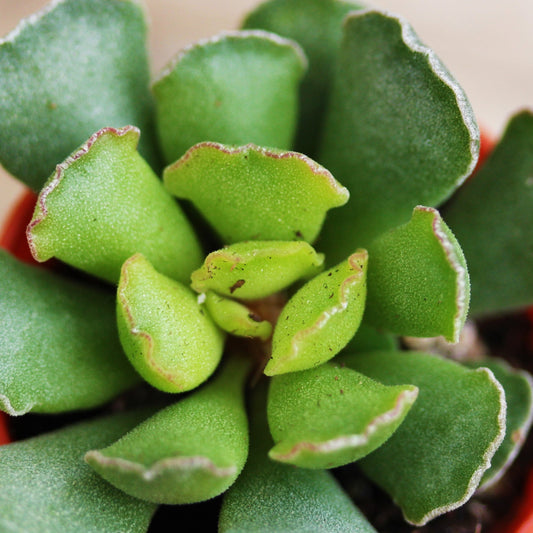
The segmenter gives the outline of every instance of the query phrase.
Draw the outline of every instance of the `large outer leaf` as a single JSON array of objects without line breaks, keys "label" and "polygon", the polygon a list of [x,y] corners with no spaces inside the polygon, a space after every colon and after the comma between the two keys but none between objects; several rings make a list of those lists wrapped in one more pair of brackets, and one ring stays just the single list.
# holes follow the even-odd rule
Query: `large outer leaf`
[{"label": "large outer leaf", "polygon": [[533,133],[533,112],[524,110],[511,119],[500,143],[478,173],[457,192],[443,211],[443,215],[461,243],[468,263],[472,282],[472,312],[478,314],[495,312],[531,304],[533,300]]},{"label": "large outer leaf", "polygon": [[466,263],[461,249],[457,241],[435,209],[419,206],[414,209],[411,221],[380,236],[368,247],[370,258],[369,263],[367,304],[364,319],[374,326],[401,335],[423,337],[444,336],[449,342],[457,342],[468,312],[470,292],[469,278]]},{"label": "large outer leaf", "polygon": [[264,29],[292,39],[301,44],[309,60],[309,68],[302,82],[300,93],[301,108],[298,132],[295,145],[297,150],[313,156],[317,148],[330,89],[333,77],[336,57],[341,45],[342,35],[342,21],[349,12],[361,8],[361,4],[349,1],[337,0],[271,0],[263,3],[247,16],[243,23],[243,27]]},{"label": "large outer leaf", "polygon": [[12,415],[20,415],[29,412],[56,412],[93,407],[109,400],[138,381],[121,349],[115,325],[114,312],[114,294],[98,286],[64,278],[56,274],[19,262],[2,250],[0,254],[0,323],[0,408]]},{"label": "large outer leaf", "polygon": [[505,434],[506,403],[503,389],[490,370],[485,368],[471,370],[449,360],[419,352],[372,352],[339,357],[340,362],[386,384],[414,383],[419,389],[418,398],[403,423],[388,441],[360,462],[365,473],[387,491],[402,508],[406,521],[421,526],[433,518],[462,505],[472,496]]},{"label": "large outer leaf", "polygon": [[248,453],[248,426],[243,397],[244,380],[249,366],[249,359],[236,357],[231,359],[214,381],[185,399],[159,412],[107,448],[88,452],[85,457],[87,462],[109,482],[131,495],[154,502],[174,504],[193,503],[209,499],[225,491],[235,480],[244,466]]},{"label": "large outer leaf", "polygon": [[333,262],[344,256],[357,246],[365,246],[380,233],[407,221],[412,210],[417,204],[433,206],[440,204],[471,172],[477,159],[479,144],[479,133],[470,107],[463,92],[431,50],[421,44],[411,28],[404,19],[375,11],[350,14],[345,23],[345,33],[325,128],[319,159],[353,193],[347,207],[330,216],[325,224],[323,246]]},{"label": "large outer leaf", "polygon": [[1,532],[48,533],[113,533],[117,532],[140,533],[147,531],[155,506],[131,497],[116,489],[97,476],[83,461],[83,455],[87,448],[105,445],[132,427],[145,417],[148,413],[135,413],[118,415],[82,424],[27,440],[0,447],[0,528]]},{"label": "large outer leaf", "polygon": [[136,150],[139,137],[139,129],[130,126],[119,129],[105,128],[93,134],[82,147],[59,165],[40,194],[32,220],[28,227],[28,242],[36,260],[43,261],[54,256],[76,267],[114,283],[118,282],[122,263],[137,252],[143,253],[161,273],[183,282],[188,282],[190,274],[201,262],[202,253],[193,230],[179,207],[163,187],[161,182]]},{"label": "large outer leaf", "polygon": [[307,62],[302,50],[296,43],[264,31],[242,31],[222,34],[190,46],[181,51],[153,85],[157,108],[157,127],[166,162],[170,163],[180,157],[193,145],[206,140],[237,145],[249,143],[286,149],[290,148],[297,120],[298,104],[298,86]]},{"label": "large outer leaf", "polygon": [[275,463],[268,459],[267,452],[272,443],[268,430],[264,397],[264,389],[261,385],[252,398],[251,438],[252,442],[249,459],[241,475],[224,497],[219,524],[219,533],[285,532],[298,533],[375,533],[375,531],[329,473],[324,471],[300,469]]},{"label": "large outer leaf", "polygon": [[7,170],[37,191],[52,172],[56,164],[62,161],[93,132],[103,127],[133,124],[142,130],[141,152],[152,163],[157,163],[152,112],[153,107],[149,87],[149,73],[145,43],[146,30],[142,7],[132,0],[64,0],[51,3],[48,8],[24,21],[0,43],[0,161]]}]

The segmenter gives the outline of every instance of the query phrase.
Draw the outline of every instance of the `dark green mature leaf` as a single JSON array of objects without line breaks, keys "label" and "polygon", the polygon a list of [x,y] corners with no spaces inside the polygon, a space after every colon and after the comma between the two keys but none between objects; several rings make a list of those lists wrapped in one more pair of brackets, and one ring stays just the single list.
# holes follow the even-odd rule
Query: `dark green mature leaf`
[{"label": "dark green mature leaf", "polygon": [[348,342],[355,334],[360,324],[365,306],[368,255],[366,250],[359,250],[341,263],[327,271],[320,274],[308,282],[295,293],[283,309],[276,324],[272,340],[272,355],[265,368],[264,373],[270,376],[308,369],[319,365],[334,357]]},{"label": "dark green mature leaf", "polygon": [[417,397],[418,389],[412,385],[386,386],[351,369],[328,363],[314,369],[277,376],[272,379],[268,397],[268,420],[271,433],[276,444],[268,453],[272,459],[306,468],[332,468],[353,462],[365,456],[383,444],[401,424]]},{"label": "dark green mature leaf", "polygon": [[522,370],[513,369],[504,360],[488,358],[478,361],[472,361],[465,364],[472,368],[487,367],[492,371],[505,390],[507,406],[506,429],[506,434],[503,442],[495,454],[490,467],[485,473],[481,481],[481,489],[487,488],[498,482],[517,455],[525,441],[533,420],[533,380],[530,374]]},{"label": "dark green mature leaf", "polygon": [[490,370],[483,368],[472,370],[440,357],[419,352],[371,352],[338,357],[338,362],[344,363],[362,373],[386,384],[412,383],[419,388],[418,398],[404,422],[387,442],[359,463],[369,477],[389,493],[401,508],[407,521],[415,525],[423,525],[433,518],[460,506],[472,496],[497,449],[502,442],[505,433],[506,403],[503,389]]},{"label": "dark green mature leaf", "polygon": [[461,188],[453,197],[443,212],[444,217],[460,241],[466,255],[472,282],[472,312],[476,314],[488,313],[525,306],[533,301],[533,232],[532,216],[533,196],[533,112],[524,110],[511,119],[500,143],[478,173]]},{"label": "dark green mature leaf", "polygon": [[202,267],[191,274],[191,285],[194,290],[200,293],[211,290],[223,295],[240,299],[259,299],[269,296],[286,288],[302,278],[307,278],[319,272],[323,264],[324,257],[316,252],[309,244],[303,241],[249,241],[234,244],[213,252],[208,255]]},{"label": "dark green mature leaf", "polygon": [[462,90],[430,49],[421,44],[411,28],[404,19],[373,10],[349,15],[345,23],[345,33],[329,108],[319,160],[353,192],[347,207],[329,216],[322,235],[327,258],[334,262],[358,246],[366,246],[379,234],[407,221],[413,208],[419,204],[432,206],[440,204],[471,172],[477,159],[479,144],[479,132],[471,109]]},{"label": "dark green mature leaf", "polygon": [[227,244],[250,240],[304,240],[312,243],[318,234],[328,210],[345,204],[349,196],[348,190],[335,180],[330,172],[303,154],[259,147],[254,145],[231,147],[209,142],[195,145],[178,161],[165,169],[164,180],[166,188],[177,197],[190,200]]},{"label": "dark green mature leaf", "polygon": [[145,43],[146,29],[142,7],[134,0],[67,0],[52,3],[48,8],[24,21],[0,43],[0,124],[0,161],[7,170],[37,191],[53,171],[56,164],[62,161],[93,132],[103,127],[133,124],[139,127],[143,133],[140,150],[150,162],[157,165],[158,157],[153,129],[153,107],[149,87],[149,72]]},{"label": "dark green mature leaf", "polygon": [[98,286],[64,278],[57,274],[22,263],[1,249],[0,254],[0,321],[3,325],[0,332],[0,409],[12,415],[21,415],[29,411],[46,413],[93,407],[106,402],[138,381],[121,349],[114,322],[114,294]]},{"label": "dark green mature leaf", "polygon": [[27,440],[0,447],[0,476],[2,489],[0,493],[0,531],[5,532],[42,533],[75,532],[93,533],[116,532],[141,533],[147,530],[156,505],[130,497],[104,481],[83,462],[83,455],[88,447],[104,446],[142,420],[148,413],[140,412],[117,415],[85,423]]},{"label": "dark green mature leaf", "polygon": [[213,373],[221,359],[225,337],[200,305],[195,294],[190,288],[157,272],[142,254],[136,254],[125,262],[122,269],[117,294],[117,320],[119,336],[123,347],[131,363],[147,382],[165,392],[183,392],[193,389],[205,381]]},{"label": "dark green mature leaf", "polygon": [[185,399],[159,412],[107,448],[88,452],[84,458],[105,479],[128,494],[154,502],[173,504],[192,503],[207,500],[225,491],[235,480],[244,466],[248,452],[248,426],[244,403],[243,387],[250,360],[233,356],[214,381]]},{"label": "dark green mature leaf", "polygon": [[457,342],[468,312],[470,292],[468,271],[462,251],[457,241],[435,209],[418,206],[414,209],[411,221],[379,237],[369,246],[370,264],[368,276],[368,293],[365,321],[378,328],[382,328],[396,334],[423,337],[444,336],[449,342]]},{"label": "dark green mature leaf", "polygon": [[28,241],[34,257],[40,261],[54,257],[113,283],[118,283],[122,263],[136,253],[143,253],[161,273],[178,280],[188,283],[190,274],[202,261],[202,252],[193,230],[179,207],[163,187],[161,182],[136,150],[140,132],[136,128],[130,126],[120,129],[105,128],[97,132],[76,152],[59,165],[40,194],[32,220],[28,228]]},{"label": "dark green mature leaf", "polygon": [[263,31],[244,31],[240,32],[227,32],[187,47],[177,55],[153,86],[156,102],[158,131],[166,162],[171,163],[181,156],[193,145],[206,140],[236,145],[249,143],[286,149],[290,148],[296,125],[298,109],[298,85],[306,67],[307,61],[300,47],[294,42]]},{"label": "dark green mature leaf", "polygon": [[271,0],[263,3],[248,15],[243,23],[243,27],[264,29],[292,39],[301,44],[309,60],[309,68],[302,82],[300,93],[301,110],[298,132],[295,145],[297,150],[312,156],[316,150],[322,128],[324,115],[334,74],[336,58],[340,48],[342,37],[342,23],[344,18],[350,11],[360,9],[362,5],[351,1],[335,0]]},{"label": "dark green mature leaf", "polygon": [[300,469],[270,461],[267,455],[268,449],[273,444],[267,427],[264,391],[262,387],[252,397],[251,446],[249,459],[241,475],[225,495],[219,519],[219,533],[251,533],[274,532],[309,533],[376,533],[331,475],[325,471]]}]

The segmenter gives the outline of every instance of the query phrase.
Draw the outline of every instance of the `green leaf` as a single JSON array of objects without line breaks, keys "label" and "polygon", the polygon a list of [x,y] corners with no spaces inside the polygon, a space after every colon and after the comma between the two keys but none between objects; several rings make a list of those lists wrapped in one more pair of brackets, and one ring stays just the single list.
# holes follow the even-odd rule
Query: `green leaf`
[{"label": "green leaf", "polygon": [[348,343],[344,350],[348,353],[356,353],[372,351],[385,351],[398,349],[398,339],[392,335],[376,329],[363,322],[360,325],[354,337]]},{"label": "green leaf", "polygon": [[366,276],[368,256],[366,250],[359,250],[342,263],[319,275],[304,285],[289,301],[282,310],[274,330],[272,342],[272,355],[264,370],[265,374],[270,376],[307,369],[321,364],[335,356],[348,342],[358,329],[364,309],[366,293]]},{"label": "green leaf", "polygon": [[412,29],[404,19],[376,11],[349,14],[345,22],[345,34],[340,55],[320,152],[319,160],[354,193],[348,205],[328,218],[322,236],[325,253],[333,262],[343,257],[357,246],[366,246],[381,233],[407,221],[415,205],[439,205],[473,170],[479,150],[479,133],[471,108],[462,90],[432,51],[420,43]]},{"label": "green leaf", "polygon": [[516,457],[525,441],[533,420],[533,380],[531,375],[524,371],[513,369],[503,359],[487,359],[477,361],[470,361],[465,364],[472,368],[486,367],[490,369],[504,388],[507,405],[506,434],[502,444],[495,454],[490,467],[485,473],[481,481],[481,488],[485,489],[497,483],[505,473],[507,469]]},{"label": "green leaf", "polygon": [[219,533],[283,532],[306,533],[376,533],[328,471],[297,469],[291,466],[272,462],[268,459],[267,452],[272,443],[268,430],[265,411],[264,387],[258,387],[252,398],[251,441],[250,457],[240,477],[224,496],[219,521]]},{"label": "green leaf", "polygon": [[248,15],[243,23],[243,27],[264,29],[292,39],[301,44],[309,60],[309,68],[302,82],[300,93],[301,110],[296,145],[297,150],[310,155],[315,153],[319,139],[334,72],[335,61],[341,45],[343,20],[350,11],[362,8],[361,4],[349,1],[337,0],[271,0],[263,3]]},{"label": "green leaf", "polygon": [[258,338],[264,342],[272,335],[272,325],[268,320],[264,320],[252,310],[239,302],[228,298],[223,297],[211,291],[207,291],[205,295],[205,307],[213,321],[223,330],[235,336],[251,338]]},{"label": "green leaf", "polygon": [[404,422],[387,442],[360,462],[363,472],[390,494],[401,508],[407,521],[415,525],[423,525],[433,518],[461,506],[472,496],[502,441],[505,433],[506,402],[503,389],[490,370],[483,368],[471,370],[449,360],[419,352],[372,352],[339,357],[339,361],[372,378],[391,385],[409,382],[420,388],[418,398]]},{"label": "green leaf", "polygon": [[177,55],[152,86],[156,101],[158,131],[167,164],[180,157],[194,144],[205,141],[211,141],[239,145],[251,142],[261,145],[287,149],[291,146],[297,119],[298,105],[298,85],[308,63],[301,49],[295,42],[283,39],[277,35],[259,31],[227,32],[187,47]]},{"label": "green leaf", "polygon": [[212,290],[224,296],[242,299],[259,299],[269,296],[286,288],[301,278],[310,277],[319,272],[324,260],[323,256],[319,254],[305,241],[251,241],[233,244],[209,254],[201,268],[191,274],[191,285],[194,290],[200,293]]},{"label": "green leaf", "polygon": [[180,209],[164,189],[160,181],[136,150],[139,134],[136,128],[130,126],[118,130],[106,128],[97,132],[76,152],[60,165],[40,193],[34,215],[28,229],[28,240],[34,257],[40,261],[54,257],[113,283],[117,283],[123,262],[135,253],[143,253],[159,271],[177,280],[187,282],[191,273],[201,262],[202,253],[193,231]]},{"label": "green leaf", "polygon": [[53,171],[57,163],[63,160],[93,132],[108,126],[121,127],[127,124],[134,124],[142,130],[141,153],[153,164],[159,164],[153,122],[153,103],[149,88],[149,71],[146,48],[146,26],[142,7],[134,0],[65,0],[51,4],[46,9],[24,21],[0,43],[0,124],[0,162],[7,170],[37,191]]},{"label": "green leaf", "polygon": [[0,447],[0,476],[2,483],[0,494],[0,530],[4,532],[44,533],[71,532],[75,531],[91,533],[126,531],[132,533],[141,533],[147,531],[155,506],[131,497],[116,489],[101,479],[82,460],[87,447],[104,446],[132,427],[146,416],[145,412],[116,415],[84,423],[24,441],[14,443]]},{"label": "green leaf", "polygon": [[478,173],[460,189],[443,211],[445,219],[461,242],[469,267],[472,283],[472,312],[478,315],[521,307],[533,303],[533,226],[531,222],[533,199],[533,112],[524,110],[511,119],[500,143]]},{"label": "green leaf", "polygon": [[128,494],[154,502],[173,504],[193,503],[209,499],[225,491],[235,480],[244,466],[248,452],[248,427],[243,396],[243,387],[249,364],[246,359],[233,357],[214,381],[185,399],[159,412],[107,448],[88,452],[84,459],[105,479]]},{"label": "green leaf", "polygon": [[396,334],[423,337],[444,336],[449,342],[457,342],[468,312],[469,300],[469,278],[465,260],[459,244],[435,209],[418,206],[414,209],[411,221],[379,237],[369,246],[370,262],[368,277],[368,294],[365,321],[377,328],[382,328]]},{"label": "green leaf", "polygon": [[193,389],[206,380],[215,370],[221,358],[224,345],[224,336],[198,303],[196,296],[189,288],[157,272],[149,262],[140,254],[136,254],[126,261],[123,266],[117,293],[117,319],[119,336],[123,347],[131,363],[147,382],[165,392],[183,392]]},{"label": "green leaf", "polygon": [[327,363],[318,368],[274,377],[271,382],[268,399],[268,420],[272,436],[276,444],[269,452],[270,459],[306,468],[335,468],[358,460],[383,444],[401,424],[416,398],[418,390],[415,386],[406,385],[389,387],[350,369]]},{"label": "green leaf", "polygon": [[328,171],[303,154],[263,148],[252,145],[232,147],[210,142],[198,144],[192,148],[178,161],[165,169],[164,180],[166,188],[177,197],[190,200],[218,233],[226,244],[249,240],[305,240],[312,243],[318,234],[328,210],[346,203],[349,196],[348,191],[338,183]]},{"label": "green leaf", "polygon": [[66,278],[52,272],[22,263],[0,249],[0,321],[3,325],[0,331],[0,409],[14,416],[29,412],[50,413],[89,408],[103,404],[136,383],[138,379],[122,353],[114,322],[114,294],[97,285]]}]

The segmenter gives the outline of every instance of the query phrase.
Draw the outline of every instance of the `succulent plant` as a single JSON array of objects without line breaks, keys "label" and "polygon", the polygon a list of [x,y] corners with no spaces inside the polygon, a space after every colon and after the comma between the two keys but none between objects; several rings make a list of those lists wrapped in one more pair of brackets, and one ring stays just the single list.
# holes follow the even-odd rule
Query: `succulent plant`
[{"label": "succulent plant", "polygon": [[518,452],[532,421],[532,382],[529,375],[492,358],[468,358],[462,363],[439,355],[400,348],[400,337],[439,337],[457,344],[470,309],[473,318],[533,303],[533,232],[530,222],[533,191],[533,116],[528,110],[515,115],[487,163],[468,182],[478,159],[479,131],[466,95],[447,69],[401,17],[343,0],[268,0],[249,15],[240,31],[224,33],[182,49],[150,87],[145,43],[146,27],[142,8],[135,0],[62,0],[24,22],[0,43],[0,163],[39,194],[26,237],[35,260],[59,259],[50,270],[26,264],[2,252],[0,408],[11,416],[100,409],[100,417],[0,448],[0,530],[5,531],[145,531],[158,504],[197,504],[224,493],[218,531],[375,531],[328,470],[357,461],[363,473],[389,493],[410,523],[420,525],[465,503],[476,491],[496,482]]}]

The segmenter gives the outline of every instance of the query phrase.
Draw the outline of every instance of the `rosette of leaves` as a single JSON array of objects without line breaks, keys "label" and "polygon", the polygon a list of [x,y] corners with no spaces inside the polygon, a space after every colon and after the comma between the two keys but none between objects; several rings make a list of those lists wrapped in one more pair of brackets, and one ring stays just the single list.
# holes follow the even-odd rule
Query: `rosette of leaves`
[{"label": "rosette of leaves", "polygon": [[[496,481],[516,454],[531,424],[531,378],[497,361],[478,361],[468,366],[425,353],[399,351],[395,336],[442,337],[456,343],[467,316],[472,285],[472,309],[478,314],[519,307],[533,300],[531,276],[533,233],[526,221],[532,204],[533,116],[527,111],[514,118],[495,153],[475,178],[455,192],[475,168],[480,136],[465,93],[403,18],[341,0],[271,0],[249,15],[240,31],[221,34],[183,49],[150,86],[145,46],[146,28],[142,8],[132,0],[62,0],[24,22],[0,43],[0,161],[5,168],[40,194],[26,235],[34,258],[41,262],[53,257],[74,268],[51,271],[23,264],[2,252],[0,408],[12,416],[59,413],[102,406],[131,388],[161,390],[151,410],[117,414],[0,448],[0,524],[3,529],[31,531],[145,531],[158,504],[196,504],[224,493],[219,531],[374,531],[327,470],[358,461],[364,473],[390,493],[410,523],[421,524],[466,502],[479,486]],[[446,223],[437,209],[447,199]]]}]

